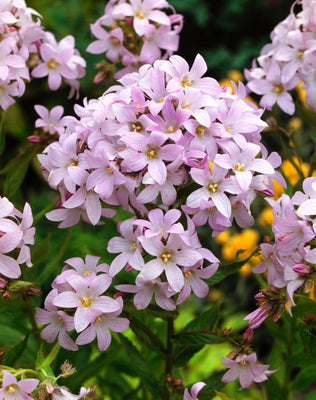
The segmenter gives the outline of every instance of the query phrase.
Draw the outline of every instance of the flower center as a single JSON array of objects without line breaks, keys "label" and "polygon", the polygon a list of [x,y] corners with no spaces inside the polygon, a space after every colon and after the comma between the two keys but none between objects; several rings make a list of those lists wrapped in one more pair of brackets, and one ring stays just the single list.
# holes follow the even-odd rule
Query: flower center
[{"label": "flower center", "polygon": [[174,126],[170,125],[170,127],[169,125],[167,129],[168,133],[173,133],[177,130],[176,129]]},{"label": "flower center", "polygon": [[102,320],[100,316],[98,316],[97,318],[96,316],[95,322],[99,323],[103,321]]},{"label": "flower center", "polygon": [[170,261],[172,257],[172,253],[170,251],[166,250],[161,253],[160,257],[163,263],[166,263]]},{"label": "flower center", "polygon": [[54,70],[59,64],[53,59],[50,59],[46,64],[48,69]]},{"label": "flower center", "polygon": [[16,390],[13,385],[9,385],[7,388],[7,391],[10,393],[14,393]]},{"label": "flower center", "polygon": [[229,125],[227,126],[226,127],[226,131],[229,132],[231,131],[232,127],[233,126]]},{"label": "flower center", "polygon": [[187,78],[189,77],[185,76],[182,81],[181,84],[184,88],[186,86],[190,86],[192,85],[192,81]]},{"label": "flower center", "polygon": [[244,164],[240,164],[238,161],[234,167],[235,171],[239,171],[240,172],[244,171],[245,167],[245,166]]},{"label": "flower center", "polygon": [[244,360],[241,360],[240,363],[241,365],[245,365],[248,363]]},{"label": "flower center", "polygon": [[119,39],[115,37],[111,37],[111,41],[114,46],[118,46],[120,44],[120,40]]},{"label": "flower center", "polygon": [[216,192],[218,188],[218,184],[214,182],[210,182],[207,186],[207,188],[210,193],[214,193]]},{"label": "flower center", "polygon": [[132,131],[135,132],[141,132],[143,130],[143,126],[142,125],[140,122],[134,122],[136,123],[132,123]]},{"label": "flower center", "polygon": [[85,277],[87,277],[91,274],[90,273],[87,269],[84,274]]},{"label": "flower center", "polygon": [[146,152],[147,157],[151,160],[151,159],[158,158],[158,152],[156,148],[150,148],[150,146]]},{"label": "flower center", "polygon": [[283,86],[280,84],[278,84],[274,86],[274,92],[278,94],[281,94],[284,90]]},{"label": "flower center", "polygon": [[83,307],[90,307],[92,303],[92,300],[88,297],[82,297],[80,300]]},{"label": "flower center", "polygon": [[138,19],[143,19],[145,16],[142,10],[139,10],[135,15],[135,17],[140,18]]},{"label": "flower center", "polygon": [[136,250],[137,248],[137,244],[135,243],[134,242],[130,248],[132,250]]},{"label": "flower center", "polygon": [[197,136],[203,136],[205,133],[205,127],[201,125],[198,125],[196,128],[195,132]]},{"label": "flower center", "polygon": [[111,166],[110,165],[107,169],[107,170],[109,173],[113,173],[113,167]]},{"label": "flower center", "polygon": [[71,160],[70,164],[68,165],[71,166],[77,166],[78,165],[78,161],[76,160]]},{"label": "flower center", "polygon": [[190,271],[186,271],[184,274],[185,277],[187,278],[191,276],[192,274],[192,272]]}]

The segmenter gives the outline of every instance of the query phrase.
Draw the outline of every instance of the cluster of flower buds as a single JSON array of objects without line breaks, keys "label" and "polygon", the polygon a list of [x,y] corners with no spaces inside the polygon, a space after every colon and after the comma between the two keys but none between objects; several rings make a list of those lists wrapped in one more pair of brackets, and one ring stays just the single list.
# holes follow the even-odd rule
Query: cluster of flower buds
[{"label": "cluster of flower buds", "polygon": [[[148,63],[150,64],[159,59],[164,59],[170,56],[178,49],[179,43],[179,34],[182,29],[183,18],[180,14],[175,14],[173,9],[166,0],[110,0],[105,8],[105,13],[91,27],[92,34],[98,39],[89,45],[87,51],[94,54],[105,53],[107,59],[113,63],[122,65],[124,68],[119,70],[115,76],[117,78],[122,77],[125,73],[137,70],[140,66]],[[107,76],[107,68],[106,64],[99,63],[99,71],[95,79],[96,84]],[[171,10],[171,14],[167,15],[162,9]]]},{"label": "cluster of flower buds", "polygon": [[[74,47],[74,38],[71,36],[67,36],[58,43],[52,33],[44,31],[40,21],[40,16],[35,10],[28,8],[23,0],[2,0],[0,7],[0,32],[1,38],[0,61],[0,107],[5,110],[14,103],[14,97],[19,97],[23,95],[25,91],[25,81],[29,81],[31,76],[38,78],[48,76],[48,84],[51,90],[57,90],[63,80],[71,86],[70,96],[78,92],[79,83],[77,80],[85,75],[85,61]],[[37,17],[36,23],[32,18]]]},{"label": "cluster of flower buds", "polygon": [[[168,310],[174,310],[178,304],[182,303],[192,292],[201,299],[209,293],[209,287],[202,279],[210,278],[217,270],[219,261],[211,251],[201,246],[193,222],[188,218],[188,228],[185,232],[183,225],[178,221],[182,213],[178,210],[170,210],[164,215],[162,209],[155,209],[148,212],[148,219],[131,219],[123,221],[119,228],[122,237],[115,237],[110,240],[108,246],[108,251],[112,253],[120,253],[112,262],[109,271],[110,275],[114,276],[126,266],[128,271],[135,270],[139,271],[134,285],[125,284],[117,285],[116,289],[125,292],[135,293],[134,302],[137,309],[142,309],[146,308],[154,296],[156,303],[162,308]],[[207,267],[203,267],[205,259],[211,264]],[[176,303],[172,300],[172,296],[178,294]]]},{"label": "cluster of flower buds", "polygon": [[[37,308],[35,317],[37,322],[46,326],[41,333],[42,338],[50,343],[54,342],[57,336],[60,344],[63,348],[74,351],[78,349],[78,345],[83,345],[92,342],[96,337],[99,351],[105,351],[111,343],[111,335],[109,329],[118,332],[126,331],[130,322],[125,318],[117,318],[123,307],[122,297],[113,298],[104,295],[113,281],[109,273],[109,266],[105,264],[98,264],[100,258],[88,254],[84,260],[77,257],[66,260],[66,264],[61,274],[57,276],[52,284],[52,290],[45,299],[45,309]],[[74,330],[79,334],[75,342],[67,333]]]},{"label": "cluster of flower buds", "polygon": [[[295,112],[295,107],[292,96],[289,92],[297,86],[300,81],[304,82],[302,88],[306,90],[306,103],[311,107],[316,109],[316,85],[315,81],[316,67],[316,44],[315,40],[316,28],[315,20],[316,16],[315,0],[303,0],[295,2],[290,14],[287,18],[276,26],[271,35],[271,42],[263,47],[260,57],[253,63],[253,68],[245,72],[246,77],[248,81],[248,88],[253,92],[261,96],[260,105],[270,110],[275,103],[286,113],[291,115]],[[301,4],[301,10],[296,15],[294,12],[294,5]]]},{"label": "cluster of flower buds", "polygon": [[288,303],[288,309],[291,313],[291,305],[295,305],[293,294],[302,289],[306,294],[315,286],[316,276],[314,266],[316,262],[316,250],[315,246],[316,228],[315,220],[316,210],[316,177],[308,177],[303,182],[303,192],[297,191],[292,198],[284,194],[277,200],[268,200],[273,208],[274,221],[272,227],[274,239],[271,243],[261,243],[261,249],[265,259],[252,270],[256,273],[267,273],[267,281],[270,286],[269,290],[264,288],[256,297],[260,307],[245,318],[249,320],[249,327],[253,329],[258,327],[267,317],[273,315],[274,321],[278,319],[285,310],[285,303]]},{"label": "cluster of flower buds", "polygon": [[[231,226],[234,218],[240,227],[248,227],[254,222],[249,208],[258,193],[273,195],[272,178],[286,184],[275,168],[280,165],[282,159],[275,153],[269,155],[261,142],[261,132],[267,124],[260,118],[262,112],[253,103],[245,101],[246,91],[241,83],[234,94],[229,87],[221,87],[215,79],[201,76],[208,70],[204,59],[198,54],[191,69],[185,60],[179,56],[171,56],[169,60],[155,62],[153,66],[143,65],[138,72],[127,74],[120,80],[121,85],[112,86],[98,99],[85,101],[84,106],[75,105],[75,110],[80,119],[70,118],[64,124],[59,140],[49,145],[39,157],[45,177],[52,188],[59,190],[61,197],[58,208],[46,214],[50,220],[59,221],[62,228],[77,224],[81,216],[92,224],[98,224],[102,216],[113,217],[115,206],[120,206],[134,214],[144,216],[154,207],[181,207],[186,214],[194,214],[192,220],[197,227],[208,223],[216,234]],[[60,120],[56,120],[54,124],[60,128]]]},{"label": "cluster of flower buds", "polygon": [[33,226],[32,228],[33,218],[31,209],[28,203],[25,204],[23,212],[18,211],[10,201],[5,197],[0,198],[0,288],[6,287],[6,278],[13,279],[20,277],[21,273],[20,264],[26,263],[28,267],[32,266],[29,245],[34,245],[34,239],[35,229]]}]

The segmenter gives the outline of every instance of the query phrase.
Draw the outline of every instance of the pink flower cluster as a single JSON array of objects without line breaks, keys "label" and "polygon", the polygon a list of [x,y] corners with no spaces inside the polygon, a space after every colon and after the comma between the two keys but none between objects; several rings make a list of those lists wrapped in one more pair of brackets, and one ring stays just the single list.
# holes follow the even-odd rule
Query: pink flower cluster
[{"label": "pink flower cluster", "polygon": [[[58,337],[59,344],[66,349],[76,351],[79,345],[87,344],[97,338],[98,347],[100,351],[105,351],[111,343],[111,335],[109,329],[118,332],[126,331],[130,322],[125,318],[117,318],[123,307],[123,302],[121,297],[114,299],[104,294],[112,283],[112,278],[108,273],[110,267],[106,264],[98,264],[99,258],[88,254],[84,260],[77,257],[66,260],[67,265],[63,269],[62,273],[56,277],[52,285],[53,290],[47,296],[45,302],[45,309],[36,308],[36,322],[46,325],[41,334],[42,338],[51,343]],[[75,342],[67,333],[74,330],[79,334]]]},{"label": "pink flower cluster", "polygon": [[293,7],[289,16],[283,21],[277,25],[271,34],[271,42],[263,47],[260,57],[253,63],[253,68],[245,72],[246,77],[248,81],[248,88],[255,93],[262,96],[260,102],[261,106],[270,110],[275,103],[286,113],[290,115],[294,113],[295,107],[292,96],[289,92],[301,81],[303,81],[303,87],[306,91],[306,103],[311,107],[316,109],[316,41],[315,37],[316,31],[316,9],[314,0],[300,0],[293,4],[301,4],[301,10],[295,15]]},{"label": "pink flower cluster", "polygon": [[35,398],[29,395],[35,390],[39,383],[39,379],[23,379],[18,381],[14,375],[8,371],[4,370],[2,378],[2,386],[0,389],[0,400],[31,400]]},{"label": "pink flower cluster", "polygon": [[[19,97],[23,95],[25,91],[25,81],[30,81],[30,75],[37,78],[41,77],[48,76],[48,83],[51,90],[57,90],[63,80],[71,86],[71,95],[78,91],[79,83],[77,79],[85,75],[85,61],[74,47],[74,37],[68,36],[58,43],[56,41],[52,33],[44,31],[39,18],[40,16],[35,10],[28,8],[23,0],[2,0],[0,6],[0,33],[1,37],[0,60],[0,107],[5,110],[14,103],[14,97]],[[35,23],[33,19],[35,15],[37,19]]]},{"label": "pink flower cluster", "polygon": [[[274,293],[279,289],[286,288],[284,295],[285,299],[288,303],[290,312],[291,305],[295,305],[293,294],[300,290],[307,292],[314,286],[315,278],[314,273],[314,266],[316,263],[316,251],[314,244],[316,233],[316,225],[314,220],[316,213],[316,177],[309,177],[304,180],[303,185],[304,192],[297,191],[292,198],[284,194],[276,201],[269,199],[269,203],[273,206],[274,221],[272,227],[274,237],[272,243],[261,243],[261,249],[265,259],[253,269],[253,272],[260,273],[267,272],[267,282],[273,289]],[[262,323],[269,315],[273,315],[275,320],[281,316],[277,309],[277,305],[270,302],[264,301],[262,306],[250,314],[245,318],[249,320],[249,327],[252,329],[259,327]],[[266,294],[264,290],[255,297],[260,302]]]},{"label": "pink flower cluster", "polygon": [[160,205],[164,208],[183,206],[185,214],[194,214],[192,221],[197,227],[208,223],[216,235],[231,225],[234,218],[240,227],[248,227],[254,222],[249,208],[258,193],[273,195],[271,178],[285,184],[279,173],[275,171],[282,159],[275,153],[269,155],[261,142],[261,132],[267,124],[260,117],[262,113],[254,104],[244,100],[246,93],[244,86],[240,84],[234,95],[228,87],[221,87],[215,79],[203,76],[207,69],[204,59],[198,54],[191,69],[184,59],[179,56],[171,56],[169,60],[155,62],[153,66],[147,65],[141,67],[139,71],[125,75],[116,86],[111,87],[98,99],[85,101],[84,106],[75,105],[75,110],[80,119],[70,118],[64,125],[64,131],[56,142],[50,144],[39,157],[45,175],[51,187],[60,191],[61,199],[57,209],[47,214],[48,219],[61,222],[59,226],[64,228],[76,224],[81,217],[93,224],[99,223],[102,216],[113,217],[115,207],[120,206],[131,212],[146,216],[151,208]]},{"label": "pink flower cluster", "polygon": [[[116,73],[116,77],[122,77],[125,73],[134,71],[138,69],[140,65],[151,63],[159,59],[165,59],[171,55],[178,49],[179,43],[179,34],[182,28],[183,20],[182,16],[174,13],[174,11],[170,5],[166,0],[110,0],[105,8],[105,14],[101,17],[90,27],[93,34],[97,39],[88,46],[87,51],[94,54],[105,53],[107,59],[114,63],[120,63],[125,67]],[[171,15],[166,14],[162,9],[168,9],[172,11]]]},{"label": "pink flower cluster", "polygon": [[[31,209],[28,203],[25,204],[23,212],[18,211],[10,201],[5,197],[0,197],[0,276],[12,279],[18,278],[21,274],[20,264],[26,263],[28,267],[32,266],[29,245],[34,245],[34,240],[35,229],[33,226],[32,228],[33,218]],[[4,283],[3,278],[0,278],[1,284]]]},{"label": "pink flower cluster", "polygon": [[[135,293],[134,302],[137,309],[142,309],[146,308],[154,296],[156,303],[162,308],[168,310],[174,310],[178,304],[182,303],[193,291],[196,296],[202,298],[208,294],[210,288],[202,279],[210,278],[216,271],[218,267],[218,260],[211,251],[201,246],[193,222],[188,219],[188,228],[185,232],[183,225],[178,221],[181,216],[180,210],[169,210],[165,215],[161,209],[155,209],[148,212],[148,219],[132,219],[123,221],[119,229],[122,236],[112,238],[108,245],[108,251],[112,253],[120,253],[112,262],[109,271],[110,275],[114,276],[126,266],[128,271],[134,270],[139,271],[134,285],[124,284],[115,286],[119,291]],[[171,297],[179,293],[176,304]],[[203,268],[205,259],[212,264]]]}]

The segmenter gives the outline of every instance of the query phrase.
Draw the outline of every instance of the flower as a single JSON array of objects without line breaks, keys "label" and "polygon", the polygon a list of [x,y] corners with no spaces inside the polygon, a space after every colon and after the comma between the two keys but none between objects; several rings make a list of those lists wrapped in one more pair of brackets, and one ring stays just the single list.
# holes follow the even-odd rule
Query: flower
[{"label": "flower", "polygon": [[262,382],[268,379],[268,375],[269,376],[276,371],[268,371],[269,365],[265,365],[257,362],[257,357],[255,353],[247,354],[240,353],[235,359],[226,358],[222,358],[222,361],[225,367],[229,368],[229,371],[226,372],[221,380],[225,383],[231,382],[239,378],[240,383],[241,387],[240,390],[248,388],[253,382]]},{"label": "flower", "polygon": [[191,394],[190,394],[188,389],[186,388],[184,392],[183,400],[198,400],[198,396],[197,398],[198,393],[206,384],[203,382],[198,382],[194,384],[193,384],[191,388]]},{"label": "flower", "polygon": [[2,387],[0,390],[0,400],[31,400],[34,398],[29,395],[35,390],[39,383],[39,379],[25,379],[18,381],[14,375],[9,372],[5,370],[3,374],[2,383]]}]

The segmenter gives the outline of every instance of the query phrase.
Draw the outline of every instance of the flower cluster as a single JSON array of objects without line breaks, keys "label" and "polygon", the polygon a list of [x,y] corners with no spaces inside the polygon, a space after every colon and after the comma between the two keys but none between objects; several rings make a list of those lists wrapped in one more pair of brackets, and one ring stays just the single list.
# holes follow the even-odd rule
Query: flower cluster
[{"label": "flower cluster", "polygon": [[16,378],[13,374],[5,370],[2,377],[2,386],[0,389],[0,400],[30,400],[34,399],[30,395],[37,387],[39,383],[39,379],[23,379],[19,381]]},{"label": "flower cluster", "polygon": [[[25,81],[30,81],[30,75],[37,78],[48,76],[48,83],[51,90],[57,90],[63,80],[71,86],[71,95],[78,91],[79,83],[77,79],[85,75],[85,61],[74,47],[74,37],[68,36],[58,43],[52,33],[44,31],[39,18],[40,16],[35,10],[28,8],[23,0],[2,0],[0,7],[0,32],[1,38],[0,61],[0,107],[5,110],[14,103],[14,97],[19,97],[23,95],[25,90]],[[32,19],[37,16],[36,22]]]},{"label": "flower cluster", "polygon": [[245,73],[248,80],[248,88],[255,93],[261,95],[260,105],[270,110],[275,103],[286,113],[290,115],[294,113],[295,107],[292,96],[289,92],[301,81],[303,81],[303,87],[306,91],[306,102],[311,108],[316,108],[316,43],[315,39],[316,27],[315,21],[316,11],[314,0],[302,0],[296,3],[301,4],[301,11],[295,14],[293,8],[289,16],[275,27],[271,35],[272,42],[263,47],[260,57],[253,63],[253,68]]},{"label": "flower cluster", "polygon": [[285,303],[288,303],[289,312],[291,305],[295,305],[293,294],[301,289],[305,292],[309,292],[314,287],[315,279],[316,250],[315,246],[316,226],[314,220],[316,212],[316,177],[309,177],[304,180],[303,185],[304,192],[297,191],[292,198],[284,194],[277,200],[268,200],[273,208],[274,221],[272,225],[274,237],[272,242],[261,244],[261,249],[265,259],[252,270],[256,273],[262,273],[266,272],[269,289],[263,289],[256,297],[260,307],[245,318],[249,320],[249,328],[254,329],[261,325],[265,318],[272,315],[276,321],[285,310]]},{"label": "flower cluster", "polygon": [[[136,278],[135,285],[124,284],[116,286],[119,291],[135,293],[134,302],[137,309],[143,309],[147,307],[153,296],[160,307],[167,310],[174,310],[178,304],[182,303],[193,291],[196,296],[201,298],[206,296],[209,291],[209,287],[202,279],[210,278],[216,271],[218,267],[218,260],[211,251],[201,246],[193,223],[188,218],[188,227],[186,231],[181,223],[177,222],[181,216],[181,212],[177,210],[170,210],[164,215],[162,209],[155,209],[148,212],[148,219],[132,219],[123,221],[120,226],[121,237],[115,237],[110,240],[108,246],[108,251],[112,253],[120,253],[113,261],[110,267],[109,273],[114,276],[127,265],[129,270],[135,270],[140,271]],[[179,294],[176,303],[171,298],[174,294]],[[212,264],[203,268],[205,259]]]},{"label": "flower cluster", "polygon": [[112,86],[98,99],[85,102],[83,107],[76,104],[75,109],[80,119],[70,118],[58,140],[50,145],[38,156],[50,187],[59,190],[61,197],[58,208],[47,214],[48,219],[61,222],[59,226],[64,228],[76,224],[81,217],[93,224],[99,223],[102,216],[113,216],[115,206],[121,206],[128,211],[145,216],[154,205],[177,208],[181,206],[186,214],[194,214],[192,220],[197,227],[208,223],[216,234],[231,226],[234,218],[240,227],[248,227],[254,222],[249,208],[258,193],[273,195],[272,177],[284,185],[284,181],[275,169],[282,161],[276,153],[269,154],[261,142],[261,132],[267,124],[260,117],[262,113],[254,104],[243,100],[247,93],[241,83],[234,94],[227,86],[221,87],[215,79],[202,77],[207,68],[204,59],[198,54],[191,69],[184,59],[178,56],[171,56],[169,60],[155,62],[153,66],[145,65],[137,72],[125,75],[120,81],[121,85]]},{"label": "flower cluster", "polygon": [[[159,59],[164,59],[170,56],[178,49],[179,41],[179,34],[182,28],[183,17],[179,14],[175,14],[172,8],[166,0],[110,0],[105,8],[105,14],[96,21],[91,27],[92,34],[98,39],[88,46],[87,51],[94,54],[104,53],[109,61],[116,64],[121,63],[124,68],[117,72],[116,77],[122,77],[125,73],[137,70],[141,65],[149,63],[150,64]],[[105,71],[102,71],[102,64],[100,64],[100,70],[95,79],[96,83],[102,80]],[[172,11],[171,15],[166,14],[162,9],[168,9]]]},{"label": "flower cluster", "polygon": [[0,197],[0,282],[1,288],[5,286],[6,278],[14,279],[20,277],[21,273],[20,264],[26,263],[28,267],[32,266],[29,245],[34,245],[34,239],[35,229],[33,226],[32,228],[33,218],[31,209],[28,203],[25,204],[23,212],[18,211],[10,201],[5,197]]},{"label": "flower cluster", "polygon": [[[56,277],[52,285],[52,290],[45,299],[45,309],[36,308],[36,322],[47,326],[42,330],[41,337],[51,344],[57,337],[61,346],[69,350],[77,350],[79,345],[90,343],[97,337],[99,351],[105,351],[111,343],[110,329],[116,332],[122,332],[128,328],[130,322],[125,318],[117,318],[123,307],[123,302],[121,296],[115,299],[104,295],[112,282],[107,264],[98,264],[99,258],[88,254],[84,260],[77,257],[66,260],[67,265],[63,269],[62,273]],[[79,334],[75,342],[67,333],[74,330]]]}]

